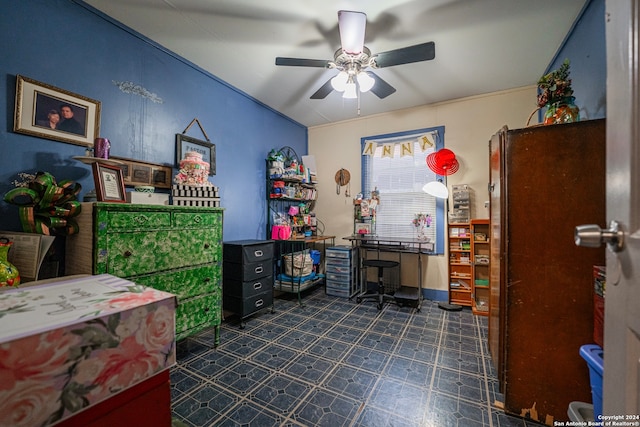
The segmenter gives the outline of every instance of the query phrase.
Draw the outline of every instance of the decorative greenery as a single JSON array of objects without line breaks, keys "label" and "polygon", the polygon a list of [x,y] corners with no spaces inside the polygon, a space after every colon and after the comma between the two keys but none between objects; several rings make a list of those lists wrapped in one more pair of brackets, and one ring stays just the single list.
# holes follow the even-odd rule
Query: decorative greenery
[{"label": "decorative greenery", "polygon": [[570,60],[566,58],[560,68],[541,77],[538,82],[539,94],[537,98],[537,103],[538,107],[543,107],[550,104],[554,104],[564,102],[569,97],[573,96],[573,90],[571,86],[572,81],[569,77]]}]

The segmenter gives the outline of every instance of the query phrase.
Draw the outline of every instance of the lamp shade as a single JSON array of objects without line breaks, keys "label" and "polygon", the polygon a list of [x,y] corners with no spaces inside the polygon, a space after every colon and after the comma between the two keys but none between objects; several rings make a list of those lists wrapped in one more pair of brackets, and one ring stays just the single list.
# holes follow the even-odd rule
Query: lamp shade
[{"label": "lamp shade", "polygon": [[356,84],[351,79],[346,85],[344,90],[343,97],[344,98],[352,99],[357,98]]},{"label": "lamp shade", "polygon": [[359,86],[361,92],[366,92],[370,90],[374,85],[375,81],[366,71],[362,71],[357,75],[357,79]]},{"label": "lamp shade", "polygon": [[447,186],[440,181],[433,181],[424,185],[422,189],[424,192],[438,198],[447,199],[449,194]]},{"label": "lamp shade", "polygon": [[331,84],[335,91],[343,92],[344,91],[348,80],[348,74],[344,71],[340,71],[336,76],[331,79]]}]

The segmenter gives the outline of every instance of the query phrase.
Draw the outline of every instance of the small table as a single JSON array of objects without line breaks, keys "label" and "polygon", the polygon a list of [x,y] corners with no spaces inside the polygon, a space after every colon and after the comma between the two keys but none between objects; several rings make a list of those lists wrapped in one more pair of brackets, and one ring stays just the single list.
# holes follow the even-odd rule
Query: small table
[{"label": "small table", "polygon": [[[380,252],[387,252],[398,253],[398,260],[401,269],[402,253],[412,253],[418,255],[418,288],[417,296],[413,287],[401,286],[394,294],[394,298],[396,302],[402,305],[406,301],[416,302],[418,312],[421,308],[422,296],[422,254],[433,254],[435,246],[434,243],[424,239],[397,237],[370,235],[352,235],[342,238],[349,241],[354,245],[359,247],[360,260],[359,264],[361,271],[363,268],[363,261],[366,257],[367,250],[373,250],[378,252],[378,259]],[[366,293],[366,275],[360,273],[361,281],[361,290]]]}]

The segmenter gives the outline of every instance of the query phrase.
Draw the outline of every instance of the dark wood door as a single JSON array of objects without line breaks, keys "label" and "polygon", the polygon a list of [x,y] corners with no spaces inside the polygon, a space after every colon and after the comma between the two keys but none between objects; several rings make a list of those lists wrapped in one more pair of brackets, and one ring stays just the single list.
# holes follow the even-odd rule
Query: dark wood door
[{"label": "dark wood door", "polygon": [[502,234],[503,205],[501,200],[502,178],[502,149],[507,130],[506,126],[491,138],[489,146],[490,156],[490,172],[489,183],[490,205],[489,211],[490,219],[489,231],[490,253],[490,296],[489,329],[488,333],[489,343],[489,348],[500,385],[500,391],[503,392],[504,374],[504,334],[505,330],[504,323],[504,298],[501,299],[503,279],[503,270],[502,265],[505,261]]},{"label": "dark wood door", "polygon": [[505,397],[505,410],[549,424],[556,420],[567,420],[568,404],[573,401],[591,401],[587,363],[579,355],[580,346],[593,342],[593,266],[604,264],[604,250],[576,247],[573,234],[575,225],[591,223],[603,224],[605,219],[605,120],[596,120],[570,124],[535,127],[504,132],[500,155],[499,220],[491,224],[499,226],[500,264],[500,327],[498,349],[498,361],[502,356],[501,389]]}]

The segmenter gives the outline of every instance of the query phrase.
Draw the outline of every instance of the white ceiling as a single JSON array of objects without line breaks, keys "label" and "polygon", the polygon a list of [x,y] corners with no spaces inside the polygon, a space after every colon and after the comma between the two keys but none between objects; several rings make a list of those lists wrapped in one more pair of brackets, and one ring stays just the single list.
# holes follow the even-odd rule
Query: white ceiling
[{"label": "white ceiling", "polygon": [[276,56],[330,60],[340,46],[337,18],[337,10],[354,10],[367,13],[365,44],[373,54],[431,41],[435,42],[435,60],[379,69],[374,72],[398,90],[383,100],[370,93],[363,93],[360,100],[360,116],[369,115],[534,84],[545,71],[587,0],[359,0],[355,1],[289,0],[84,0],[89,4],[263,103],[306,126],[312,126],[355,118],[358,114],[357,100],[343,100],[340,93],[334,92],[321,101],[308,98],[338,71],[318,68],[275,66]]}]

